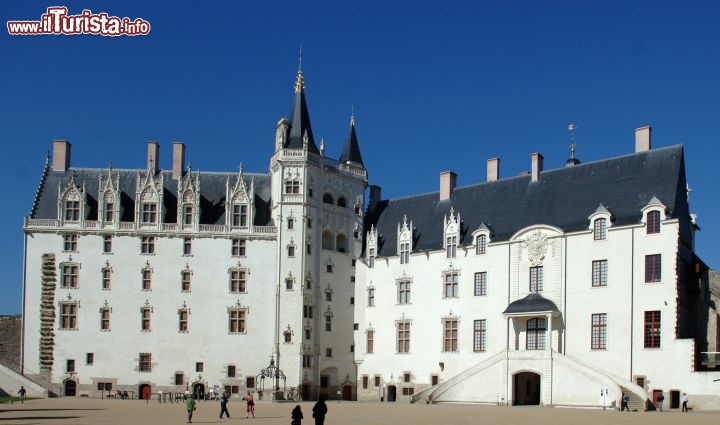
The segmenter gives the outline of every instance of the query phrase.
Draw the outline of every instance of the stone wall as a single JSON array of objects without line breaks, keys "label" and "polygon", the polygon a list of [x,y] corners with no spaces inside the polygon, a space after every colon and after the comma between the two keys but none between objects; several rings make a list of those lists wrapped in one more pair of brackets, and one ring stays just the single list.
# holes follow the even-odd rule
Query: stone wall
[{"label": "stone wall", "polygon": [[0,316],[0,363],[19,373],[21,337],[21,333],[22,315],[3,316]]}]

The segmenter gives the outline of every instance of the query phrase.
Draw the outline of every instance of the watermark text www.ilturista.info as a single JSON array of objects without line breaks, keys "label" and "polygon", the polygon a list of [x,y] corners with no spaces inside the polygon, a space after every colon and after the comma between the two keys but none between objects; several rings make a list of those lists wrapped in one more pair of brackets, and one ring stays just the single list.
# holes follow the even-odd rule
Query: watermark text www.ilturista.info
[{"label": "watermark text www.ilturista.info", "polygon": [[70,35],[89,34],[107,36],[120,36],[125,35],[132,36],[149,34],[151,27],[149,22],[140,18],[132,20],[126,17],[121,18],[103,13],[95,14],[86,9],[81,14],[68,16],[68,9],[63,6],[47,7],[47,12],[41,16],[39,21],[7,21],[9,35]]}]

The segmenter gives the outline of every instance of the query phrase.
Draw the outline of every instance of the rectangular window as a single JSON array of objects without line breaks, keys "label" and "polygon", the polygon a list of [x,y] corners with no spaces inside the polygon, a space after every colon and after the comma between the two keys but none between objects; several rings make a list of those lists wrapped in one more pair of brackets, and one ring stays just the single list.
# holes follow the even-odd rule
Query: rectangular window
[{"label": "rectangular window", "polygon": [[152,370],[152,357],[151,353],[140,353],[139,356],[139,371],[142,372],[151,372]]},{"label": "rectangular window", "polygon": [[179,317],[179,329],[178,327],[179,332],[187,332],[188,330],[188,314],[189,316],[188,310],[180,310],[178,311]]},{"label": "rectangular window", "polygon": [[311,330],[308,326],[308,328],[305,328],[305,338],[306,340],[310,340],[311,338]]},{"label": "rectangular window", "polygon": [[332,348],[326,348],[326,357],[330,358],[331,356],[332,358]]},{"label": "rectangular window", "polygon": [[157,203],[143,203],[142,205],[141,222],[144,224],[155,224],[157,219]]},{"label": "rectangular window", "polygon": [[67,330],[77,330],[77,303],[61,303],[60,306],[61,319],[60,328]]},{"label": "rectangular window", "polygon": [[374,378],[374,386],[379,388],[381,380],[379,375],[375,375]]},{"label": "rectangular window", "polygon": [[287,229],[289,230],[293,230],[294,228],[294,219],[293,217],[289,217],[287,220]]},{"label": "rectangular window", "polygon": [[329,377],[327,376],[321,376],[320,379],[320,387],[324,389],[329,387]]},{"label": "rectangular window", "polygon": [[111,276],[112,272],[111,269],[107,268],[103,268],[101,271],[101,288],[104,290],[110,290],[111,288]]},{"label": "rectangular window", "polygon": [[293,290],[294,283],[294,279],[290,278],[286,278],[285,281],[286,286],[286,290]]},{"label": "rectangular window", "polygon": [[607,236],[607,223],[605,218],[600,218],[595,220],[593,224],[594,224],[593,229],[594,240],[605,240]]},{"label": "rectangular window", "polygon": [[454,352],[458,351],[458,321],[453,319],[445,319],[443,325],[444,323],[443,351],[448,352]]},{"label": "rectangular window", "polygon": [[369,353],[373,353],[374,351],[374,330],[368,330],[366,333],[366,352]]},{"label": "rectangular window", "polygon": [[661,254],[655,254],[651,255],[645,255],[645,283],[657,282],[661,282]]},{"label": "rectangular window", "polygon": [[331,264],[327,264],[326,267],[326,272],[329,273],[333,273],[333,265]]},{"label": "rectangular window", "polygon": [[230,292],[236,293],[237,292],[246,292],[246,274],[245,270],[234,269],[230,271]]},{"label": "rectangular window", "polygon": [[248,209],[247,205],[233,205],[232,218],[232,227],[247,227],[248,223]]},{"label": "rectangular window", "polygon": [[408,383],[411,381],[411,374],[407,372],[404,372],[403,375],[403,382]]},{"label": "rectangular window", "polygon": [[183,238],[183,255],[191,255],[192,253],[192,238]]},{"label": "rectangular window", "polygon": [[434,374],[432,375],[431,376],[431,386],[437,385],[439,381],[439,376]]},{"label": "rectangular window", "polygon": [[367,375],[363,375],[362,380],[362,387],[363,389],[367,389],[368,388],[368,384],[369,378]]},{"label": "rectangular window", "polygon": [[372,307],[376,304],[374,303],[375,297],[375,288],[368,288],[368,306],[370,307]]},{"label": "rectangular window", "polygon": [[75,360],[73,359],[67,359],[66,362],[66,372],[75,372]]},{"label": "rectangular window", "polygon": [[291,245],[287,247],[288,257],[293,258],[291,257],[295,257],[295,246],[293,245]]},{"label": "rectangular window", "polygon": [[203,372],[204,370],[204,363],[202,362],[196,362],[196,372]]},{"label": "rectangular window", "polygon": [[592,286],[595,287],[607,286],[607,260],[597,260],[592,262]]},{"label": "rectangular window", "polygon": [[398,281],[398,304],[409,304],[411,300],[411,281]]},{"label": "rectangular window", "polygon": [[151,309],[149,308],[142,308],[141,311],[141,330],[147,332],[151,331]]},{"label": "rectangular window", "polygon": [[397,353],[410,353],[410,322],[397,322]]},{"label": "rectangular window", "polygon": [[70,251],[74,252],[77,251],[77,244],[78,236],[75,234],[67,234],[63,236],[63,250],[66,251]]},{"label": "rectangular window", "polygon": [[64,288],[77,288],[79,285],[79,266],[76,264],[63,264],[62,267],[61,286]]},{"label": "rectangular window", "polygon": [[300,190],[300,186],[299,181],[291,180],[289,180],[285,182],[285,193],[288,194],[298,194]]},{"label": "rectangular window", "polygon": [[310,355],[305,354],[302,356],[303,360],[303,366],[304,368],[308,368],[312,367],[312,356]]},{"label": "rectangular window", "polygon": [[449,298],[453,298],[458,297],[458,273],[447,273],[444,277],[444,297]]},{"label": "rectangular window", "polygon": [[145,270],[142,270],[142,290],[147,291],[151,290],[152,280],[152,271],[147,269],[143,269]]},{"label": "rectangular window", "polygon": [[104,205],[104,222],[107,223],[112,223],[114,220],[114,203],[106,202]]},{"label": "rectangular window", "polygon": [[325,295],[326,301],[328,302],[332,302],[332,292],[330,290],[326,290]]},{"label": "rectangular window", "polygon": [[479,320],[474,320],[473,327],[473,352],[482,352],[486,351],[487,336],[486,319],[481,319]]},{"label": "rectangular window", "polygon": [[231,255],[234,257],[242,257],[246,256],[246,240],[242,239],[232,239]]},{"label": "rectangular window", "polygon": [[185,205],[183,209],[183,218],[182,218],[184,227],[185,226],[191,226],[193,223],[193,206],[189,205]]},{"label": "rectangular window", "polygon": [[400,262],[401,264],[405,264],[409,263],[409,248],[410,244],[408,243],[401,243],[400,246]]},{"label": "rectangular window", "polygon": [[449,258],[456,258],[457,246],[457,236],[449,236],[447,237],[446,238],[446,257]]},{"label": "rectangular window", "polygon": [[487,246],[487,235],[478,235],[476,239],[476,254],[479,255],[486,254]]},{"label": "rectangular window", "polygon": [[141,240],[141,253],[144,254],[153,254],[154,252],[154,246],[155,238],[153,237],[142,237]]},{"label": "rectangular window", "polygon": [[607,348],[607,315],[608,314],[604,313],[591,314],[591,349],[603,350]]},{"label": "rectangular window", "polygon": [[109,331],[110,329],[110,309],[108,308],[102,308],[100,311],[101,321],[101,325],[100,329],[104,331]]},{"label": "rectangular window", "polygon": [[255,388],[255,377],[253,376],[249,377],[246,377],[246,388]]},{"label": "rectangular window", "polygon": [[370,268],[374,268],[375,253],[375,249],[374,248],[370,248],[368,252],[368,267]]},{"label": "rectangular window", "polygon": [[182,271],[181,274],[181,291],[182,291],[186,292],[191,290],[191,272],[189,271]]},{"label": "rectangular window", "polygon": [[487,272],[476,272],[474,275],[474,296],[483,296],[487,295]]},{"label": "rectangular window", "polygon": [[645,311],[644,316],[644,348],[661,348],[661,311]]},{"label": "rectangular window", "polygon": [[65,221],[79,221],[80,213],[80,205],[79,201],[65,201]]},{"label": "rectangular window", "polygon": [[647,234],[655,234],[660,232],[660,211],[651,211],[647,213],[647,224],[646,226]]},{"label": "rectangular window", "polygon": [[529,290],[531,293],[535,292],[539,292],[543,290],[543,266],[535,266],[530,268],[530,281]]},{"label": "rectangular window", "polygon": [[113,238],[112,235],[104,235],[103,238],[103,253],[111,253],[112,251],[112,242]]},{"label": "rectangular window", "polygon": [[303,307],[303,317],[308,319],[313,317],[313,309],[312,305],[307,305],[306,303]]},{"label": "rectangular window", "polygon": [[183,385],[184,383],[184,374],[182,373],[175,373],[175,385]]},{"label": "rectangular window", "polygon": [[325,331],[329,332],[332,331],[332,316],[327,315],[326,317],[325,315]]},{"label": "rectangular window", "polygon": [[236,367],[233,365],[228,365],[227,368],[227,377],[234,378],[236,375]]},{"label": "rectangular window", "polygon": [[229,310],[229,333],[236,334],[245,333],[246,310]]},{"label": "rectangular window", "polygon": [[541,350],[545,349],[546,331],[546,320],[541,318],[536,318],[527,320],[526,345],[526,350]]}]

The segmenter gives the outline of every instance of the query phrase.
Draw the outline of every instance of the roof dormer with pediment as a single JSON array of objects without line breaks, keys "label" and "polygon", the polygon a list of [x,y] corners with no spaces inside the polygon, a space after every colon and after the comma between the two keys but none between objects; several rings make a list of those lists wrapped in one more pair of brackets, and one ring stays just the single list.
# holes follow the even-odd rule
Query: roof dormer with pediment
[{"label": "roof dormer with pediment", "polygon": [[200,205],[200,180],[199,173],[192,174],[190,167],[188,167],[188,172],[178,178],[177,201],[177,222],[182,230],[186,230],[199,231]]},{"label": "roof dormer with pediment", "polygon": [[135,214],[135,222],[136,228],[153,229],[162,230],[164,211],[164,172],[160,171],[156,175],[149,165],[144,177],[138,170],[136,181]]},{"label": "roof dormer with pediment", "polygon": [[413,223],[411,220],[408,224],[407,216],[404,214],[402,223],[398,223],[397,230],[397,253],[399,254],[403,252],[402,247],[403,244],[408,244],[407,252],[412,252],[413,248]]},{"label": "roof dormer with pediment", "polygon": [[85,185],[80,186],[76,183],[74,171],[70,171],[70,179],[67,185],[63,185],[61,180],[58,186],[58,190],[57,215],[60,226],[67,224],[74,224],[81,225],[85,218],[87,205]]},{"label": "roof dormer with pediment", "polygon": [[238,174],[233,183],[229,177],[226,182],[226,200],[225,207],[226,225],[230,230],[249,229],[254,222],[254,179],[251,179],[249,185],[245,183],[244,169],[241,163]]},{"label": "roof dormer with pediment", "polygon": [[109,167],[106,174],[99,172],[98,181],[98,220],[100,227],[105,227],[116,228],[119,226],[121,214],[121,201],[120,174],[116,173],[113,177],[112,167]]}]

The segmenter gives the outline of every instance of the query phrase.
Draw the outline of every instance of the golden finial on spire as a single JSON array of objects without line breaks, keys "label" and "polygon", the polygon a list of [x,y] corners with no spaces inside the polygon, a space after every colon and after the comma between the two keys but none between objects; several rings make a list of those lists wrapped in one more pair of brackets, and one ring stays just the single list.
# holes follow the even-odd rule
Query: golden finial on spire
[{"label": "golden finial on spire", "polygon": [[355,121],[354,112],[354,103],[352,103],[351,106],[351,125],[354,125],[354,119]]},{"label": "golden finial on spire", "polygon": [[296,80],[295,87],[294,86],[295,93],[299,93],[303,91],[304,89],[303,77],[302,72],[302,46],[300,46],[299,66]]}]

